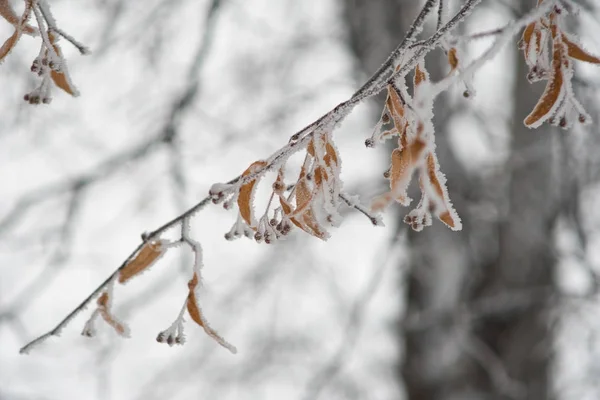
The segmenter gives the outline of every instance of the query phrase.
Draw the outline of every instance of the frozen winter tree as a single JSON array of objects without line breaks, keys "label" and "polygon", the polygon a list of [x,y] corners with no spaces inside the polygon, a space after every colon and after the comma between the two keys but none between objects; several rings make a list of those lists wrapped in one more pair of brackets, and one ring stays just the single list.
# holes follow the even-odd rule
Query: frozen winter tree
[{"label": "frozen winter tree", "polygon": [[[20,113],[39,113],[38,127],[50,126],[60,112],[107,134],[119,125],[119,118],[135,120],[135,144],[124,149],[79,131],[69,135],[84,148],[103,155],[89,160],[66,147],[62,158],[69,161],[58,182],[36,189],[23,184],[0,219],[1,238],[29,238],[47,257],[48,268],[17,290],[0,310],[0,318],[24,338],[20,315],[64,266],[106,258],[112,262],[129,247],[111,240],[114,230],[99,229],[97,198],[114,189],[110,202],[120,204],[120,191],[141,187],[138,209],[151,202],[157,211],[138,222],[156,221],[157,229],[146,231],[113,271],[52,329],[21,347],[21,353],[38,352],[37,346],[60,333],[90,305],[82,335],[103,338],[105,325],[126,338],[131,332],[124,319],[129,309],[147,307],[164,296],[174,316],[153,334],[159,343],[190,346],[190,322],[231,353],[252,345],[247,342],[236,347],[215,329],[229,318],[212,303],[210,271],[217,267],[230,283],[225,299],[234,311],[245,300],[258,302],[242,284],[274,273],[271,268],[315,246],[301,235],[325,241],[343,233],[349,214],[361,215],[369,225],[383,226],[384,212],[399,213],[398,206],[413,207],[400,217],[411,232],[396,226],[389,250],[400,247],[407,267],[401,278],[406,290],[406,311],[398,326],[404,347],[398,368],[408,398],[548,398],[564,389],[550,383],[557,340],[553,340],[559,306],[575,299],[591,302],[595,295],[566,295],[556,282],[556,253],[571,231],[584,243],[586,235],[578,215],[583,184],[566,168],[570,146],[563,137],[595,128],[596,111],[577,86],[592,87],[574,71],[578,64],[600,65],[600,59],[584,46],[574,21],[596,14],[592,4],[567,0],[541,0],[532,5],[501,2],[427,0],[420,2],[354,0],[313,11],[343,15],[346,37],[360,65],[361,84],[318,118],[303,118],[301,98],[262,104],[263,86],[247,73],[262,69],[253,56],[224,64],[246,67],[231,85],[235,90],[217,119],[205,113],[228,89],[207,76],[212,48],[224,37],[225,57],[243,53],[244,43],[236,31],[220,32],[217,21],[227,7],[237,20],[265,27],[260,14],[223,0],[204,3],[200,15],[192,2],[156,2],[135,6],[118,1],[97,3],[103,12],[99,28],[84,32],[96,45],[78,38],[77,15],[62,1],[0,1],[0,13],[12,30],[0,50],[5,69],[27,103]],[[487,89],[479,77],[487,67],[505,65],[507,48],[516,49],[514,76],[501,76],[516,88],[502,101],[504,114],[510,115],[510,140],[500,144],[501,153],[473,173],[458,158],[468,156],[464,138],[450,142],[450,119],[468,109],[487,131],[495,129],[488,121],[503,115],[480,116],[473,104]],[[316,398],[329,389],[344,398],[368,398],[369,384],[360,385],[343,374],[387,265],[399,260],[390,254],[390,260],[380,260],[363,291],[356,291],[346,322],[334,311],[329,329],[342,329],[340,342],[316,368],[303,370],[304,398]],[[233,218],[218,214],[215,221],[231,218],[234,225],[223,234],[228,241],[243,238],[275,246],[256,267],[256,276],[227,277],[228,251],[210,257],[215,248],[215,225],[200,222],[215,204],[234,214]],[[344,157],[339,131],[373,97],[378,102],[377,120],[361,141],[388,165],[377,174],[357,155]],[[225,136],[212,134],[210,130],[243,130],[251,149],[257,132],[272,131],[266,146],[259,146],[243,168]],[[86,108],[75,110],[52,101],[61,91],[77,97],[77,65],[103,72],[120,68],[119,74],[94,80],[75,102]],[[179,260],[181,277],[163,274],[155,287],[135,290],[123,308],[118,299],[138,279]],[[276,357],[269,353],[290,350],[289,363],[309,344],[302,336],[288,342],[266,339],[251,359]],[[266,7],[284,26],[303,6]],[[508,17],[482,29],[477,20],[494,6]],[[292,73],[275,79],[273,98],[289,95]],[[222,164],[210,171],[191,161],[214,154]],[[305,125],[282,141],[281,115],[296,113],[283,127]],[[189,137],[194,114],[201,114],[201,139]],[[173,187],[175,215],[165,207],[165,184]],[[191,52],[184,45],[198,25],[196,15],[204,16]],[[115,120],[95,125],[84,122],[105,112]],[[103,91],[133,102],[106,104]],[[378,194],[364,184],[381,180],[388,183]],[[265,319],[264,308],[245,317],[250,321]],[[85,214],[97,219],[81,236]],[[306,27],[317,19],[310,12],[297,26]],[[298,36],[298,53],[314,38]],[[17,259],[16,245],[6,241],[12,263]],[[347,169],[362,174],[361,181],[352,184]],[[141,397],[161,396],[150,387],[139,392]],[[197,197],[198,182],[209,188],[207,195]],[[259,290],[289,291],[283,283]],[[338,262],[345,256],[339,244],[332,257]],[[99,249],[97,254],[76,254],[82,248]],[[129,224],[127,212],[118,217],[118,225]],[[266,121],[256,116],[262,106],[268,111]],[[120,175],[117,188],[107,189],[109,182]],[[31,129],[16,116],[14,126]],[[241,375],[256,373],[251,362]],[[142,54],[129,54],[134,42]],[[483,50],[473,51],[480,42],[489,43]],[[6,104],[14,104],[18,96],[7,96]],[[542,82],[545,89],[538,94],[535,83]],[[326,341],[326,332],[310,340]],[[245,245],[234,252],[256,251]],[[307,62],[306,72],[320,68]],[[36,79],[27,81],[26,68]],[[322,268],[318,257],[312,268]],[[192,172],[203,178],[193,182]]]}]

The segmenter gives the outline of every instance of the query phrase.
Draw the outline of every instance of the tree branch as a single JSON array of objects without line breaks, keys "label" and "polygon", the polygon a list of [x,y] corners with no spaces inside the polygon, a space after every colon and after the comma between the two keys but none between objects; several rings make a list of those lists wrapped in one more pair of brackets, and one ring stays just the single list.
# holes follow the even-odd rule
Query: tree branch
[{"label": "tree branch", "polygon": [[[354,107],[366,99],[379,93],[396,80],[405,76],[432,50],[440,45],[445,36],[469,15],[482,0],[467,0],[461,9],[447,23],[442,25],[431,37],[412,48],[411,57],[407,60],[401,60],[407,50],[415,41],[416,37],[422,29],[425,19],[431,12],[437,0],[428,0],[421,11],[404,39],[374,75],[347,100],[340,103],[331,110],[290,137],[288,144],[271,155],[264,164],[247,174],[241,175],[229,181],[225,185],[239,187],[258,178],[267,172],[276,168],[288,159],[292,154],[305,147],[315,136],[332,130],[350,114]],[[209,195],[180,215],[167,222],[153,231],[142,235],[142,241],[110,276],[102,283],[76,308],[70,313],[53,329],[25,345],[19,352],[27,353],[31,348],[52,336],[58,335],[65,326],[111,283],[144,246],[156,239],[166,231],[192,218],[195,213],[201,210],[212,201],[216,203],[221,200],[220,192],[213,187]],[[176,107],[169,120],[174,122],[178,111],[190,104],[196,93],[193,87],[180,98],[182,107]],[[345,202],[362,212],[374,222],[374,217],[342,196]],[[513,24],[510,35],[516,34],[516,26],[522,26],[524,22]],[[474,72],[472,67],[469,72]],[[222,184],[216,186],[222,188]]]}]

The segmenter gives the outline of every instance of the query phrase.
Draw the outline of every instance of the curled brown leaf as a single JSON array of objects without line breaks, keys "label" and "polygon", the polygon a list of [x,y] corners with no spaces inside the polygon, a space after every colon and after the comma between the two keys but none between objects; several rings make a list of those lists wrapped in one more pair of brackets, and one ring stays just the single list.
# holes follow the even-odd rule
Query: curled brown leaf
[{"label": "curled brown leaf", "polygon": [[160,242],[150,242],[145,244],[135,257],[120,271],[118,280],[120,284],[126,282],[138,274],[152,266],[157,259],[163,254],[165,250]]},{"label": "curled brown leaf", "polygon": [[192,320],[202,327],[207,335],[212,338],[218,343],[229,350],[233,353],[237,352],[236,348],[229,343],[214,330],[210,326],[204,316],[200,307],[199,307],[195,293],[195,289],[199,282],[198,276],[195,272],[188,284],[189,291],[186,303],[186,307]]},{"label": "curled brown leaf", "polygon": [[108,292],[103,292],[101,296],[97,299],[98,310],[100,314],[107,324],[114,328],[114,329],[119,335],[123,336],[127,334],[127,328],[114,317],[110,312],[110,298]]},{"label": "curled brown leaf", "polygon": [[[256,183],[260,179],[256,178],[241,186],[237,202],[238,204],[239,210],[242,217],[250,227],[255,227],[256,223],[254,218],[253,203]],[[243,178],[253,173],[256,169],[267,165],[266,161],[261,160],[253,163],[246,169],[242,175]]]},{"label": "curled brown leaf", "polygon": [[459,61],[457,55],[457,49],[454,47],[448,51],[448,61],[450,65],[451,69],[451,72],[457,69],[459,64]]},{"label": "curled brown leaf", "polygon": [[440,180],[438,176],[439,172],[437,166],[436,158],[434,153],[430,153],[427,157],[427,175],[430,183],[439,199],[443,202],[444,209],[440,212],[438,212],[437,217],[443,222],[451,228],[455,228],[457,224],[453,217],[451,212],[452,208],[447,199]]},{"label": "curled brown leaf", "polygon": [[0,62],[6,57],[15,46],[20,36],[19,32],[16,30],[3,44],[0,48]]},{"label": "curled brown leaf", "polygon": [[553,45],[552,71],[544,92],[538,101],[533,110],[525,119],[524,124],[531,129],[537,127],[550,117],[564,92],[563,88],[564,80],[562,65],[564,58],[564,47],[560,41],[557,43],[555,38]]},{"label": "curled brown leaf", "polygon": [[[77,97],[79,94],[79,92],[75,86],[70,80],[67,68],[67,66],[64,62],[60,67],[60,71],[51,70],[51,77],[56,86],[72,96]],[[57,55],[64,60],[61,48],[56,42],[56,37],[51,31],[48,36]],[[46,54],[48,53],[46,50]]]},{"label": "curled brown leaf", "polygon": [[591,54],[581,47],[581,46],[567,38],[566,35],[563,35],[563,40],[567,47],[569,57],[582,61],[595,64],[600,64],[600,58],[597,57]]}]

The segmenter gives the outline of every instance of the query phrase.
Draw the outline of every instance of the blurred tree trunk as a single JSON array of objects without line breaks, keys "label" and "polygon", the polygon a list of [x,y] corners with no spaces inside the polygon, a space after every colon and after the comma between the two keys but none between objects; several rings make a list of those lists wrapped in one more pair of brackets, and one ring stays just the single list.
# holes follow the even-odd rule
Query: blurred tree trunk
[{"label": "blurred tree trunk", "polygon": [[[553,190],[555,182],[552,134],[540,130],[530,131],[521,123],[540,95],[540,88],[530,85],[525,78],[527,72],[519,54],[515,60],[516,76],[514,86],[511,156],[495,182],[486,187],[482,176],[469,176],[451,150],[443,116],[450,106],[444,96],[436,101],[436,139],[442,171],[446,174],[451,197],[464,224],[463,232],[456,233],[437,223],[421,232],[409,234],[410,261],[403,285],[407,295],[407,308],[399,333],[404,349],[398,369],[409,400],[492,399],[549,399],[552,339],[548,301],[554,292],[553,283],[554,264],[552,231],[560,202]],[[402,38],[419,10],[422,2],[411,0],[344,0],[345,15],[348,25],[350,44],[363,70],[370,75]],[[505,211],[494,221],[477,219],[472,207],[489,188],[501,193],[494,200],[497,207]],[[429,55],[427,62],[433,76],[441,76],[441,66]],[[503,184],[506,190],[497,190]]]}]

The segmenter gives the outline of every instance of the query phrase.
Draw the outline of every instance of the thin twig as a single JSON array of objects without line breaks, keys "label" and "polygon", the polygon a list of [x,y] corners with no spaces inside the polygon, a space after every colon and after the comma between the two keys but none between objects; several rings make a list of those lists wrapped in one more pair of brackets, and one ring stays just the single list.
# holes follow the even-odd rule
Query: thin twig
[{"label": "thin twig", "polygon": [[365,215],[371,222],[375,226],[381,226],[382,224],[380,217],[371,213],[366,207],[356,202],[352,201],[346,193],[340,193],[339,198],[345,202],[348,206],[353,208]]},{"label": "thin twig", "polygon": [[81,55],[87,55],[91,53],[90,49],[85,46],[78,41],[70,35],[58,28],[55,20],[46,1],[47,0],[37,0],[37,6],[48,26],[48,30],[56,33],[70,42],[73,46],[77,48]]},{"label": "thin twig", "polygon": [[507,25],[503,27],[477,33],[466,36],[461,38],[461,40],[463,39],[470,40],[479,39],[491,36],[495,36],[503,33],[510,25]]},{"label": "thin twig", "polygon": [[444,4],[445,0],[439,0],[438,3],[438,18],[436,28],[436,30],[440,30],[440,29],[442,26],[444,18],[445,11],[445,7]]},{"label": "thin twig", "polygon": [[512,378],[508,373],[502,361],[490,346],[474,334],[460,331],[456,334],[465,338],[461,342],[465,351],[473,357],[487,373],[499,394],[500,393],[510,399],[526,399],[527,387],[522,383]]}]

